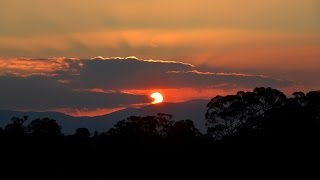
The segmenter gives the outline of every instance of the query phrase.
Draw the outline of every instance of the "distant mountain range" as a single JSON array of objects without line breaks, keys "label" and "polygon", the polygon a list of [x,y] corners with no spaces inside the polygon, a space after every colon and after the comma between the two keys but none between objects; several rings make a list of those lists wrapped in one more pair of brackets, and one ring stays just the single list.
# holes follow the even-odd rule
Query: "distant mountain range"
[{"label": "distant mountain range", "polygon": [[27,112],[4,110],[0,110],[0,127],[5,127],[6,124],[10,123],[11,117],[19,117],[28,116],[29,120],[33,120],[37,118],[41,118],[48,117],[56,120],[62,126],[62,130],[64,134],[73,134],[77,128],[84,127],[89,129],[92,133],[96,130],[99,132],[104,132],[108,130],[114,126],[118,121],[123,120],[130,116],[142,116],[155,115],[158,113],[165,113],[173,115],[173,120],[183,120],[188,119],[192,120],[197,128],[202,132],[206,132],[205,123],[205,113],[207,109],[206,106],[209,100],[192,100],[187,102],[177,103],[163,103],[152,105],[145,106],[140,108],[128,108],[108,114],[100,116],[90,117],[75,117],[67,115],[62,113],[56,112]]}]

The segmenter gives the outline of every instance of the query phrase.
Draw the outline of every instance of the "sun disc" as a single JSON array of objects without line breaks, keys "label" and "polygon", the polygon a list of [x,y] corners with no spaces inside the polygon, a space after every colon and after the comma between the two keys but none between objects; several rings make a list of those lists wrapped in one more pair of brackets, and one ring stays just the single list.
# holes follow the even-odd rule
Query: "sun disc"
[{"label": "sun disc", "polygon": [[152,102],[152,104],[157,104],[163,102],[163,95],[162,94],[158,92],[155,92],[151,94],[150,97],[154,99]]}]

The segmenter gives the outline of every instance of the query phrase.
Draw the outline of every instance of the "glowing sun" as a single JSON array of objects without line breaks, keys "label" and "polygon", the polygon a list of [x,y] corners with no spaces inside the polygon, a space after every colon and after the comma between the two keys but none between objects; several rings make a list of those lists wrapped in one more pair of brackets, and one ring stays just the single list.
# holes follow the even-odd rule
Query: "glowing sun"
[{"label": "glowing sun", "polygon": [[154,99],[152,102],[152,104],[157,104],[163,102],[163,95],[162,94],[158,92],[155,92],[151,94],[150,97]]}]

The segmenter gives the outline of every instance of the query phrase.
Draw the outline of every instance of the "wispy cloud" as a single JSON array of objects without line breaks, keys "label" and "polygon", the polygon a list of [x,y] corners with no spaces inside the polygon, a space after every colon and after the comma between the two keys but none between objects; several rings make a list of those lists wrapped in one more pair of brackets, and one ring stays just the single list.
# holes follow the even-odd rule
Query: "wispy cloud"
[{"label": "wispy cloud", "polygon": [[31,58],[26,58],[4,59],[0,59],[0,76],[6,74],[14,74],[23,76],[40,75],[47,75],[49,76],[58,75],[58,74],[54,72],[61,71],[75,71],[80,68],[81,68],[82,64],[79,60],[75,58],[70,58],[59,57],[55,58],[43,58],[39,59]]}]

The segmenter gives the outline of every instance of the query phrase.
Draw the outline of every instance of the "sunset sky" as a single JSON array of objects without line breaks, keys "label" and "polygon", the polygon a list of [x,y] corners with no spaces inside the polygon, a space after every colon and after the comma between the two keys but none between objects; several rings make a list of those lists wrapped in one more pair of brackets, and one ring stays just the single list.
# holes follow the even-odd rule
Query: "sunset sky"
[{"label": "sunset sky", "polygon": [[224,95],[243,90],[250,90],[258,86],[268,86],[282,90],[289,94],[298,90],[307,91],[320,89],[320,0],[138,0],[58,0],[54,1],[32,0],[25,1],[17,0],[0,0],[0,109],[45,111],[50,110],[63,112],[73,115],[93,115],[102,114],[127,107],[137,107],[151,102],[149,95],[156,90],[162,93],[166,102],[178,102],[200,98],[209,99],[217,95]]}]

